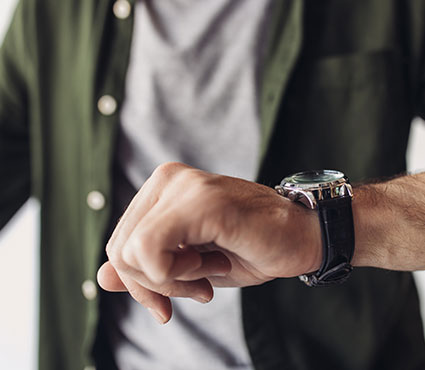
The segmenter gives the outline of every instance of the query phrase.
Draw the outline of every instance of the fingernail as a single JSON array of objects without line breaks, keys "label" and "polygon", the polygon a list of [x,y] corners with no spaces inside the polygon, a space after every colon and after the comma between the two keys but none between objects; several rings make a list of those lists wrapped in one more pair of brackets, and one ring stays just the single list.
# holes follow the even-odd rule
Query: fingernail
[{"label": "fingernail", "polygon": [[162,325],[165,324],[166,320],[155,310],[150,308],[148,308],[148,310],[153,317],[154,317],[156,321]]},{"label": "fingernail", "polygon": [[212,298],[208,297],[200,295],[200,296],[193,297],[193,299],[199,302],[204,304],[209,302],[211,299]]}]

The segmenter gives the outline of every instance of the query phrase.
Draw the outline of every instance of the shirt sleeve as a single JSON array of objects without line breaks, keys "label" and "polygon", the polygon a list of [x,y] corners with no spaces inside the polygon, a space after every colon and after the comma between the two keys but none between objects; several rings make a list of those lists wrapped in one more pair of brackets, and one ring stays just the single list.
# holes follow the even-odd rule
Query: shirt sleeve
[{"label": "shirt sleeve", "polygon": [[30,167],[28,110],[28,90],[26,80],[27,71],[29,62],[26,50],[25,37],[25,6],[21,0],[16,10],[10,27],[0,48],[0,230],[28,198],[30,193]]}]

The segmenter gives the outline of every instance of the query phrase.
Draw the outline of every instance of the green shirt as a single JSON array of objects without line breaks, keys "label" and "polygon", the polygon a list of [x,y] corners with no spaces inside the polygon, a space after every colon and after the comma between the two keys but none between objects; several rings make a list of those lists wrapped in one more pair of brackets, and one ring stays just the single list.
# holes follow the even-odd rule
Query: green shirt
[{"label": "green shirt", "polygon": [[[88,292],[102,257],[106,230],[111,212],[112,171],[119,110],[124,98],[124,83],[128,63],[134,15],[119,20],[113,13],[113,0],[22,0],[0,52],[0,224],[4,225],[31,194],[41,201],[40,370],[81,369],[93,363],[91,352],[97,324],[99,298]],[[274,20],[270,24],[273,34],[265,67],[261,103],[262,125],[262,154],[258,162],[258,181],[273,186],[286,174],[309,168],[333,168],[342,170],[355,181],[391,175],[405,171],[405,153],[411,119],[417,115],[425,116],[425,2],[421,0],[310,0],[277,0]],[[286,369],[417,369],[425,367],[425,351],[416,290],[410,274],[358,268],[346,285],[323,289],[309,289],[294,279],[277,279],[265,285],[243,289],[243,316],[246,339],[254,365],[259,370]],[[98,108],[98,100],[108,94],[116,100],[118,109],[106,116]],[[95,190],[104,196],[96,208],[86,199]]]}]

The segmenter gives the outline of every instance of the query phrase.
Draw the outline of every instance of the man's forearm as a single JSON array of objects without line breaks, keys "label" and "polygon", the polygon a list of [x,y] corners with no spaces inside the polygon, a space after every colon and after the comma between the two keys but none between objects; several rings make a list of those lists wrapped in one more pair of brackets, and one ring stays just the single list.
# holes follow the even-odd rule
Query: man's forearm
[{"label": "man's forearm", "polygon": [[353,200],[353,211],[356,240],[356,247],[353,262],[354,266],[371,266],[394,270],[425,270],[425,173],[420,174],[402,176],[384,183],[364,185],[355,189],[355,196]]}]

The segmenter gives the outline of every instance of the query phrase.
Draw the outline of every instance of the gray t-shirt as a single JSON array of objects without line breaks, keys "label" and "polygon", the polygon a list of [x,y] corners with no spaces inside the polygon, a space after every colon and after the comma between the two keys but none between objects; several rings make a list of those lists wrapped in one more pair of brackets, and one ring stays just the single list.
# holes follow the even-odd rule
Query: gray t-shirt
[{"label": "gray t-shirt", "polygon": [[[266,37],[267,22],[272,0],[167,0],[139,1],[135,5],[135,25],[126,88],[126,97],[121,113],[121,132],[119,137],[117,163],[125,179],[118,179],[115,195],[122,207],[159,164],[169,161],[179,161],[212,172],[254,180],[256,172],[259,147],[259,75]],[[172,320],[164,326],[157,324],[143,307],[124,294],[108,298],[107,323],[106,331],[120,370],[188,370],[253,369],[244,339],[241,317],[240,290],[236,288],[215,289],[215,298],[210,304],[202,305],[189,299],[173,299],[174,314]]]}]

